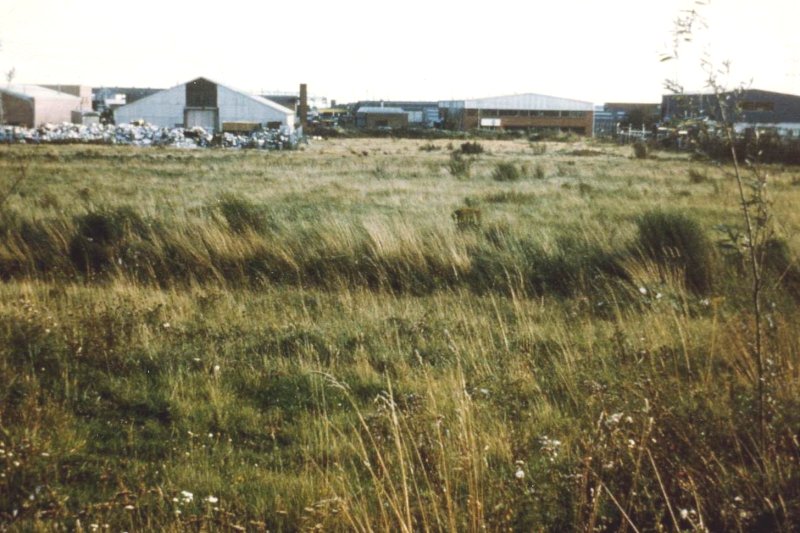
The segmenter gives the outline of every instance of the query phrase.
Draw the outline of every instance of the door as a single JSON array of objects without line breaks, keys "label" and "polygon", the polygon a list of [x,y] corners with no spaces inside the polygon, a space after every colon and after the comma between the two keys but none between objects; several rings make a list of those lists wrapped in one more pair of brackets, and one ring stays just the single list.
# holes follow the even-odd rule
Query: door
[{"label": "door", "polygon": [[205,108],[199,109],[185,108],[185,128],[190,129],[198,126],[209,132],[216,131],[217,129],[218,109],[214,108]]}]

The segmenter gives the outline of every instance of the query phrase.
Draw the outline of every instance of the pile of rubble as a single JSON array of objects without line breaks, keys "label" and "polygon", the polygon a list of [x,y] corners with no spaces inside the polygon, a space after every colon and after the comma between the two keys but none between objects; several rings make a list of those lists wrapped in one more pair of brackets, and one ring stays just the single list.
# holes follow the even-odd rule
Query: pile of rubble
[{"label": "pile of rubble", "polygon": [[201,148],[214,146],[232,148],[287,149],[295,147],[298,140],[296,135],[290,135],[277,130],[267,130],[257,131],[247,134],[235,134],[229,133],[213,134],[199,127],[187,129],[181,128],[165,128],[147,124],[104,125],[100,124],[80,125],[66,123],[62,124],[48,124],[32,129],[13,126],[0,126],[0,142],[5,143],[38,144],[61,144],[76,143],[145,146],[162,146],[184,148]]}]

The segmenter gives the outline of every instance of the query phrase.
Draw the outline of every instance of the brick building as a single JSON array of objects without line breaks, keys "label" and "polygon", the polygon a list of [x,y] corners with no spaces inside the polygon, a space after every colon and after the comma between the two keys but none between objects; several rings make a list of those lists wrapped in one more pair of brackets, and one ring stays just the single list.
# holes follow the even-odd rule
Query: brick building
[{"label": "brick building", "polygon": [[494,128],[568,132],[592,136],[594,107],[592,103],[588,102],[529,93],[515,95],[466,100],[443,101],[438,104],[444,116],[445,128],[467,130],[481,128]]}]

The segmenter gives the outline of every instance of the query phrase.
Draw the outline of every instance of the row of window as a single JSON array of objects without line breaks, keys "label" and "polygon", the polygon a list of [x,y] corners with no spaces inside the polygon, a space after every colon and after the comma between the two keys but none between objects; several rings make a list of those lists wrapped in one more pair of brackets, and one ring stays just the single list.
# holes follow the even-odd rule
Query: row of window
[{"label": "row of window", "polygon": [[583,118],[587,116],[587,111],[551,111],[529,110],[507,110],[485,109],[478,110],[476,109],[470,109],[466,111],[468,116],[486,118],[503,117],[548,117],[553,118],[557,117],[574,118]]}]

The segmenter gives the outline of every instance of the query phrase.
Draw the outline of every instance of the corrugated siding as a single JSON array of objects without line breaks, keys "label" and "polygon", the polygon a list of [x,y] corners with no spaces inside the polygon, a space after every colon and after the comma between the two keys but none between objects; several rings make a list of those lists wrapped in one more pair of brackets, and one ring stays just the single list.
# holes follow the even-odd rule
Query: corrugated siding
[{"label": "corrugated siding", "polygon": [[186,85],[182,84],[167,90],[161,91],[132,103],[121,107],[114,111],[115,120],[118,125],[138,120],[143,120],[151,124],[163,127],[173,127],[177,124],[183,124],[186,91]]},{"label": "corrugated siding", "polygon": [[568,99],[536,94],[522,94],[515,95],[495,97],[467,100],[463,103],[466,109],[492,109],[521,110],[564,111],[574,110],[589,111],[593,111],[593,104],[589,102]]},{"label": "corrugated siding", "polygon": [[220,117],[220,122],[257,122],[264,124],[271,122],[279,122],[292,131],[294,126],[294,113],[287,110],[283,112],[280,107],[274,104],[271,106],[243,93],[229,89],[219,84],[218,89],[218,101]]}]

